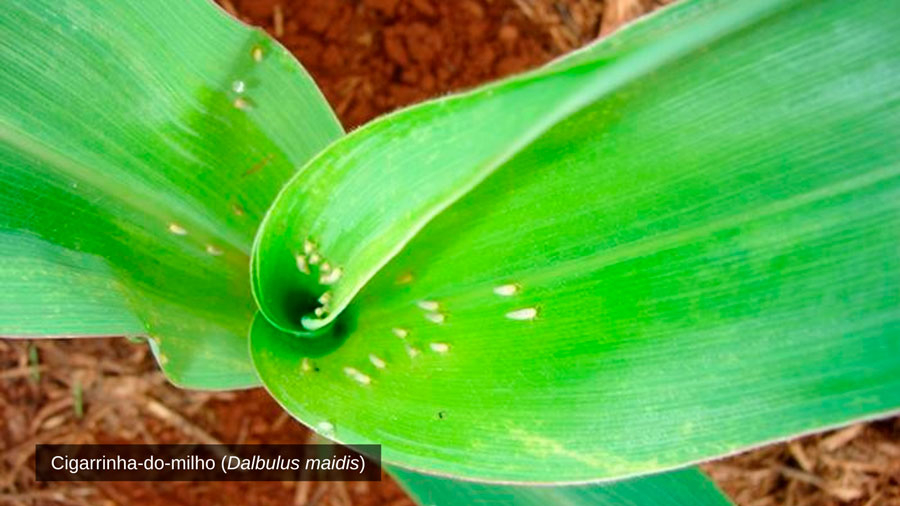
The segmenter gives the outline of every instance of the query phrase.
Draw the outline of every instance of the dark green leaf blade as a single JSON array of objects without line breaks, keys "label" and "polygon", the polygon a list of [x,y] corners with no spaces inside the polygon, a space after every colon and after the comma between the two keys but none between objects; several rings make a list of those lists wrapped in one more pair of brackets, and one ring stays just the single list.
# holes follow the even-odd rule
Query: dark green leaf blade
[{"label": "dark green leaf blade", "polygon": [[446,506],[469,505],[494,506],[719,506],[727,506],[732,503],[699,470],[689,469],[608,484],[602,484],[561,487],[530,487],[486,484],[454,480],[416,473],[398,468],[390,468],[390,473],[401,486],[422,506]]},{"label": "dark green leaf blade", "polygon": [[11,1],[0,10],[0,251],[4,258],[0,271],[0,335],[25,337],[116,335],[148,335],[167,375],[178,384],[221,389],[257,383],[247,355],[246,332],[254,310],[247,277],[249,248],[260,218],[286,178],[342,131],[319,91],[289,53],[260,32],[235,22],[209,1]]}]

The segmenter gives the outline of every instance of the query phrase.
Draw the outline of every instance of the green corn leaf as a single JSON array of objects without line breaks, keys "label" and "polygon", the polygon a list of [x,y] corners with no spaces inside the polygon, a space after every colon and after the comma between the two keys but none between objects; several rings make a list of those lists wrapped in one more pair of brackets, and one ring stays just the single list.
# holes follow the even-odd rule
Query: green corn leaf
[{"label": "green corn leaf", "polygon": [[560,487],[530,487],[486,484],[454,480],[421,474],[397,468],[391,468],[390,473],[401,486],[422,506],[447,506],[468,505],[491,506],[716,506],[726,506],[732,503],[697,469],[689,469],[608,484],[602,484]]},{"label": "green corn leaf", "polygon": [[900,62],[900,5],[874,1],[726,1],[687,1],[536,72],[408,109],[376,121],[329,146],[285,187],[265,218],[254,246],[252,285],[261,310],[250,335],[254,363],[269,391],[295,416],[339,442],[382,444],[385,462],[445,476],[517,483],[591,481],[657,472],[813,430],[893,413],[900,407]]},{"label": "green corn leaf", "polygon": [[209,1],[12,0],[0,8],[0,176],[0,335],[26,337],[56,336],[149,335],[165,372],[176,384],[212,388],[245,386],[258,382],[248,359],[246,336],[254,309],[247,276],[250,246],[261,217],[286,178],[342,131],[320,92],[290,54],[259,31],[240,25]]},{"label": "green corn leaf", "polygon": [[[369,125],[358,135],[342,139],[318,156],[311,169],[295,176],[267,217],[255,246],[254,291],[264,314],[274,324],[285,331],[312,332],[332,322],[372,276],[410,240],[427,222],[550,129],[577,112],[593,109],[599,99],[621,86],[771,12],[780,1],[766,0],[690,10],[680,6],[666,17],[667,43],[654,45],[646,36],[621,35],[623,49],[610,55],[606,44],[586,50],[543,70],[448,99],[434,101]],[[316,309],[316,298],[324,294],[330,284],[328,313],[302,315]]]}]

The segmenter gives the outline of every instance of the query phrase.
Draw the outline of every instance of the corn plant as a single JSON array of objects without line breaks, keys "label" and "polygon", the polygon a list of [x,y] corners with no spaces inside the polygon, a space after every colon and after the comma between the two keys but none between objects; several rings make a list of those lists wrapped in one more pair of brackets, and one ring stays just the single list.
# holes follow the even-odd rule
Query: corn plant
[{"label": "corn plant", "polygon": [[145,336],[167,378],[186,388],[225,389],[263,385],[294,417],[335,442],[382,444],[384,460],[417,500],[458,505],[475,496],[501,504],[721,504],[727,502],[696,469],[669,471],[773,441],[897,412],[900,396],[900,4],[870,0],[686,0],[537,70],[388,114],[346,135],[313,82],[291,55],[263,33],[235,22],[205,0],[6,0],[0,14],[0,334],[10,337]]}]

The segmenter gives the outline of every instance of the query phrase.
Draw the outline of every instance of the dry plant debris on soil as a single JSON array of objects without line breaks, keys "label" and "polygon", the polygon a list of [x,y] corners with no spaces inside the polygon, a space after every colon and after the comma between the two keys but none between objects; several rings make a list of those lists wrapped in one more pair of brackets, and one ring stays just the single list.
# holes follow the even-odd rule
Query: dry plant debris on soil
[{"label": "dry plant debris on soil", "polygon": [[[412,501],[387,477],[380,483],[95,483],[39,484],[34,482],[33,453],[35,443],[177,443],[181,442],[290,443],[309,441],[312,433],[289,417],[262,389],[224,393],[195,392],[174,388],[165,381],[144,344],[118,339],[64,341],[0,341],[0,505],[193,505],[200,504],[413,506]],[[233,16],[266,29],[296,55],[311,73],[348,129],[392,109],[533,67],[584,44],[665,3],[645,0],[462,0],[218,0]],[[900,418],[851,427],[764,448],[702,466],[740,506],[900,506]]]}]

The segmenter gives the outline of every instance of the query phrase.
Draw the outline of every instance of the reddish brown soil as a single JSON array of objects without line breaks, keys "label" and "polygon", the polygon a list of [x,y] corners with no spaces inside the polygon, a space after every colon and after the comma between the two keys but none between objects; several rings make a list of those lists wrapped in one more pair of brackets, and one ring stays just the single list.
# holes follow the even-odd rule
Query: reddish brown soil
[{"label": "reddish brown soil", "polygon": [[[35,442],[184,442],[273,443],[306,441],[311,433],[287,416],[262,390],[215,394],[180,390],[165,383],[144,346],[117,339],[0,343],[0,505],[195,505],[200,504],[409,506],[413,504],[389,478],[380,483],[133,483],[35,484],[31,464]],[[661,3],[648,0],[218,0],[232,15],[265,28],[283,42],[307,66],[348,129],[395,108],[529,68],[612,30]],[[703,467],[741,506],[811,505],[900,506],[900,421],[892,420],[773,446]],[[29,346],[35,346],[40,365],[29,365]],[[72,392],[77,386],[84,392],[80,405]]]},{"label": "reddish brown soil", "polygon": [[552,57],[594,39],[600,30],[603,2],[585,0],[551,1],[521,0],[332,0],[296,1],[274,0],[220,0],[226,9],[249,23],[265,27],[293,52],[312,74],[346,126],[353,127],[389,110],[536,66]]},{"label": "reddish brown soil", "polygon": [[[35,484],[32,463],[35,443],[183,443],[187,442],[268,443],[300,443],[309,441],[312,433],[292,419],[261,389],[224,393],[195,392],[177,389],[163,380],[145,345],[131,343],[121,338],[74,341],[44,341],[35,343],[40,366],[32,367],[29,362],[30,343],[19,341],[0,341],[0,471],[0,504],[27,505],[201,505],[242,504],[267,506],[300,505],[377,505],[414,506],[388,477],[382,482],[331,483],[227,482],[217,483],[135,482]],[[83,393],[80,408],[73,392],[77,384]]]}]

